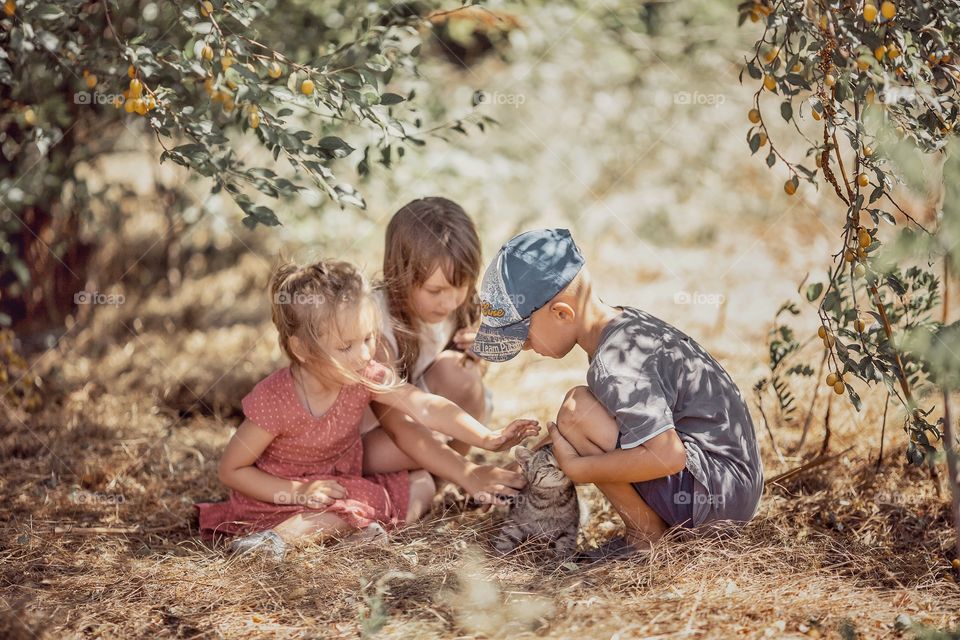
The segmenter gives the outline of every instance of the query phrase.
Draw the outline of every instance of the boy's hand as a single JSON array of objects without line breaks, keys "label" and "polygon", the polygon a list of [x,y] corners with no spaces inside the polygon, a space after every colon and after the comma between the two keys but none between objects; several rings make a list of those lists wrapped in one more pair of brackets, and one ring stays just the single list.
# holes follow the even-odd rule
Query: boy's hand
[{"label": "boy's hand", "polygon": [[574,447],[566,440],[560,432],[555,422],[549,422],[547,426],[549,434],[553,443],[553,453],[562,471],[568,475],[571,464],[571,462],[581,457]]},{"label": "boy's hand", "polygon": [[484,448],[491,451],[502,451],[507,450],[519,443],[528,437],[537,435],[540,431],[539,421],[528,419],[519,419],[513,421],[505,428],[499,432],[492,433],[485,438]]}]

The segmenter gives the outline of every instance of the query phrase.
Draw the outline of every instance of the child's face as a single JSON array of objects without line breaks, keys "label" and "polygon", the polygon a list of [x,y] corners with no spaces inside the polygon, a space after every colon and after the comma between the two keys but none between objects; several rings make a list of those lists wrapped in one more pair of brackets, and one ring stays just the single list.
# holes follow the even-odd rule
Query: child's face
[{"label": "child's face", "polygon": [[422,285],[415,287],[411,294],[414,311],[421,321],[431,324],[441,322],[445,319],[465,302],[467,294],[467,286],[455,287],[449,283],[442,269],[438,266]]},{"label": "child's face", "polygon": [[577,322],[575,309],[567,303],[554,300],[532,314],[527,340],[523,345],[523,350],[532,350],[542,356],[560,359],[567,355],[577,343]]},{"label": "child's face", "polygon": [[347,369],[360,373],[367,367],[372,359],[376,349],[375,318],[372,302],[366,300],[360,303],[359,308],[343,309],[338,320],[339,331],[332,331],[328,334],[326,348],[328,353],[338,360]]}]

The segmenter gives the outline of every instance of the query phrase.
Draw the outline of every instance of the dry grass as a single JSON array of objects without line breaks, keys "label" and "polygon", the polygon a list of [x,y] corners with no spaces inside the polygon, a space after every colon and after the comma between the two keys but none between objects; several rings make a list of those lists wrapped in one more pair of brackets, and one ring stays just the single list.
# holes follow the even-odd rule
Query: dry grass
[{"label": "dry grass", "polygon": [[[270,235],[238,229],[199,225],[183,243],[176,283],[154,274],[164,262],[153,253],[132,271],[133,262],[158,236],[140,212],[157,208],[146,195],[113,247],[126,304],[101,308],[34,363],[44,383],[45,407],[33,415],[0,404],[0,606],[2,638],[129,637],[377,637],[530,636],[556,638],[899,637],[893,623],[900,613],[939,628],[960,626],[960,590],[949,570],[951,535],[946,502],[925,472],[903,465],[904,435],[892,411],[887,424],[884,465],[874,474],[881,427],[880,395],[867,393],[861,414],[835,399],[830,451],[849,451],[832,462],[768,487],[759,514],[737,537],[670,535],[648,560],[570,570],[529,553],[500,560],[488,554],[485,545],[500,516],[438,505],[428,520],[393,534],[387,544],[363,542],[303,546],[279,566],[231,558],[198,540],[193,503],[226,495],[216,479],[216,461],[239,418],[239,401],[255,382],[281,363],[262,292],[276,250],[314,239],[369,268],[378,262],[385,215],[412,197],[436,192],[456,198],[478,219],[487,255],[517,228],[569,225],[585,250],[605,300],[640,306],[687,331],[718,357],[746,393],[764,372],[766,332],[775,309],[835,247],[843,213],[807,188],[788,202],[781,193],[782,166],[768,173],[760,158],[748,158],[742,136],[751,90],[736,87],[738,56],[729,34],[733,14],[717,18],[711,32],[721,45],[681,59],[642,40],[633,58],[652,48],[640,75],[621,57],[604,58],[595,20],[575,20],[558,4],[529,22],[527,64],[492,64],[460,77],[431,75],[428,80],[466,105],[476,87],[525,94],[525,107],[497,111],[502,129],[455,147],[437,147],[364,185],[371,211],[362,219],[328,209],[283,217],[289,226]],[[551,419],[566,388],[583,382],[583,356],[540,362],[525,354],[515,365],[490,369],[498,425],[519,414]],[[806,447],[780,464],[756,415],[768,478],[817,455],[827,394],[821,394]],[[617,533],[622,524],[590,487],[582,490],[594,513],[580,543],[589,546]],[[676,106],[672,91],[722,92],[725,101],[716,107]],[[724,294],[719,306],[675,305],[677,291]],[[799,428],[771,417],[773,433],[784,451],[799,441]],[[814,333],[815,321],[805,314],[797,329]],[[557,33],[565,34],[564,46],[547,47]],[[731,13],[716,2],[698,6]]]},{"label": "dry grass", "polygon": [[[928,475],[902,463],[902,442],[897,438],[880,473],[872,471],[879,424],[869,410],[858,420],[835,420],[832,450],[858,445],[836,461],[768,487],[759,516],[736,537],[707,531],[664,539],[651,558],[576,569],[555,564],[531,551],[502,560],[484,551],[499,517],[438,502],[431,519],[393,534],[388,543],[347,541],[330,545],[307,544],[278,566],[230,557],[197,539],[192,503],[225,494],[215,478],[215,462],[236,421],[241,394],[278,361],[273,337],[263,313],[243,313],[261,294],[265,273],[260,262],[240,260],[205,281],[204,292],[233,298],[241,319],[227,327],[212,313],[207,320],[184,319],[195,312],[193,296],[155,294],[141,304],[106,309],[44,362],[50,402],[36,415],[6,411],[0,447],[0,490],[8,515],[2,527],[2,596],[7,609],[0,619],[0,637],[351,637],[376,630],[380,637],[520,636],[555,637],[835,637],[846,624],[867,638],[896,637],[893,622],[899,613],[939,627],[960,623],[960,593],[947,568],[951,531],[944,497],[937,497]],[[548,418],[554,398],[579,374],[579,362],[544,363],[525,358],[520,366],[491,373],[501,418],[520,410]],[[616,533],[621,523],[592,487],[581,488],[593,512],[580,544],[590,546]],[[782,446],[796,439],[796,429],[780,425],[776,430]],[[768,477],[785,468],[774,461],[764,440]],[[739,379],[746,360],[730,357],[727,364]],[[172,332],[151,314],[191,329]],[[127,325],[131,333],[105,330]],[[817,427],[809,451],[817,451]]]}]

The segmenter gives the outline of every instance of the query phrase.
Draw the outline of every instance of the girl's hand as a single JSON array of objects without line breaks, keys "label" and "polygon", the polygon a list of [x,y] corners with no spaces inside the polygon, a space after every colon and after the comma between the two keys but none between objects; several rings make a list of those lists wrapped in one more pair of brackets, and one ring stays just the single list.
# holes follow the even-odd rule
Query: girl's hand
[{"label": "girl's hand", "polygon": [[296,493],[296,504],[301,504],[309,508],[317,509],[331,504],[337,499],[342,499],[347,497],[347,492],[340,484],[335,481],[329,480],[317,480],[303,483]]},{"label": "girl's hand", "polygon": [[504,502],[506,498],[517,495],[518,491],[527,485],[526,478],[520,473],[491,465],[480,465],[470,473],[463,488],[478,501],[485,504],[494,504]]},{"label": "girl's hand", "polygon": [[481,362],[481,359],[472,349],[477,334],[476,330],[468,328],[457,330],[452,340],[457,349],[463,352],[463,360],[462,365],[465,366],[469,362]]},{"label": "girl's hand", "polygon": [[476,339],[477,331],[470,328],[464,328],[457,331],[453,337],[453,341],[457,348],[466,352],[470,351]]},{"label": "girl's hand", "polygon": [[549,422],[547,426],[553,445],[553,453],[562,471],[567,473],[571,462],[581,457],[574,447],[563,436],[560,432],[555,422]]},{"label": "girl's hand", "polygon": [[519,443],[528,437],[537,435],[540,431],[539,421],[528,419],[519,419],[512,422],[505,428],[502,431],[493,433],[485,437],[485,442],[482,447],[491,451],[502,451],[507,450]]}]

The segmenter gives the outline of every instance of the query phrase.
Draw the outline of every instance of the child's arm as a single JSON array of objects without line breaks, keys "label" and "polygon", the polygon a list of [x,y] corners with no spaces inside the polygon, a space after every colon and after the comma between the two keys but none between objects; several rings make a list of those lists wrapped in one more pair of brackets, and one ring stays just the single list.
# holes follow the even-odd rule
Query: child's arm
[{"label": "child's arm", "polygon": [[528,437],[540,432],[538,421],[525,419],[512,421],[502,432],[492,432],[454,403],[442,397],[426,393],[408,383],[389,391],[375,394],[375,400],[410,416],[416,421],[430,428],[475,446],[494,451],[506,450]]},{"label": "child's arm", "polygon": [[247,419],[240,426],[228,444],[221,459],[218,472],[219,478],[223,484],[251,498],[265,502],[280,504],[301,504],[313,508],[318,508],[330,503],[337,499],[346,497],[346,492],[342,486],[333,481],[321,481],[303,482],[283,479],[272,475],[257,468],[254,463],[276,436]]},{"label": "child's arm", "polygon": [[515,495],[526,485],[526,478],[520,473],[490,465],[477,465],[434,437],[431,430],[415,422],[408,416],[396,410],[374,402],[372,406],[381,426],[395,442],[400,449],[426,470],[461,487],[471,495],[482,501],[486,498]]},{"label": "child's arm", "polygon": [[555,424],[551,422],[547,427],[553,441],[553,451],[561,468],[570,479],[577,483],[625,483],[642,482],[675,474],[684,468],[686,463],[686,450],[675,429],[669,429],[648,440],[641,445],[628,449],[619,449],[595,455],[581,456],[576,450],[560,433]]}]

